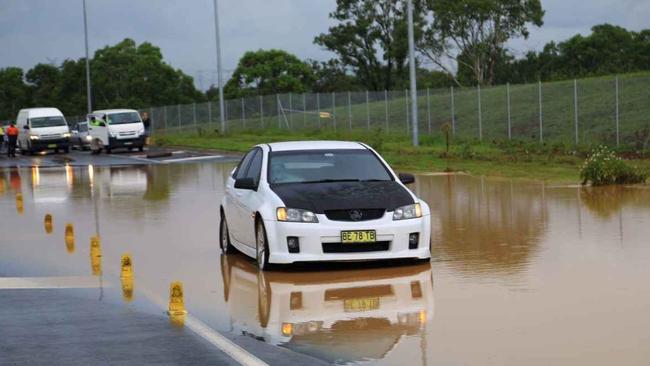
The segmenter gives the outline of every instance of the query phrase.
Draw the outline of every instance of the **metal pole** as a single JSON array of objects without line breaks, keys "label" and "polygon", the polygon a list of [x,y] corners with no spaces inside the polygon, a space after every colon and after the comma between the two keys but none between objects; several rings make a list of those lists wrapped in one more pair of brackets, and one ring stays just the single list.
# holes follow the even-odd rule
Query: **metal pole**
[{"label": "metal pole", "polygon": [[321,120],[320,113],[320,95],[318,92],[316,96],[317,98],[317,105],[318,123],[318,128],[320,129]]},{"label": "metal pole", "polygon": [[242,123],[242,128],[246,129],[246,124],[245,107],[245,101],[243,97],[241,99],[241,105]]},{"label": "metal pole", "polygon": [[477,96],[478,104],[478,124],[479,140],[482,141],[482,116],[481,99],[481,95],[480,84],[477,84],[477,92],[478,98]]},{"label": "metal pole", "polygon": [[[212,122],[212,114],[211,101],[208,100],[208,119],[210,125]],[[211,129],[211,126],[210,127]]]},{"label": "metal pole", "polygon": [[279,94],[276,93],[276,105],[278,120],[278,128],[281,129],[281,114],[280,101]]},{"label": "metal pole", "polygon": [[197,117],[196,108],[196,104],[197,103],[193,102],[193,121],[195,128],[197,124]]},{"label": "metal pole", "polygon": [[260,113],[260,117],[261,125],[262,129],[264,129],[264,125],[263,110],[263,96],[260,95],[259,98]]},{"label": "metal pole", "polygon": [[289,114],[290,112],[289,119],[290,127],[293,126],[293,113],[292,98],[292,94],[290,91],[289,96]]},{"label": "metal pole", "polygon": [[90,70],[89,55],[88,38],[87,21],[86,0],[83,0],[83,15],[84,25],[85,47],[85,53],[86,75],[87,97],[87,112],[88,114],[92,113],[92,98],[91,79]]},{"label": "metal pole", "polygon": [[303,104],[303,128],[306,127],[306,94],[304,93],[302,94]]},{"label": "metal pole", "polygon": [[181,106],[179,103],[177,106],[177,114],[178,124],[179,130],[182,124],[181,113]]},{"label": "metal pole", "polygon": [[452,131],[452,136],[455,136],[456,129],[455,112],[454,90],[454,89],[453,85],[450,87],[451,103],[451,111]]},{"label": "metal pole", "polygon": [[512,137],[511,132],[511,107],[510,102],[511,104],[510,97],[510,84],[508,83],[506,84],[507,100],[507,113],[508,133],[508,138],[510,141]]},{"label": "metal pole", "polygon": [[578,109],[577,88],[577,81],[578,80],[574,79],[574,115],[575,135],[575,144],[578,145],[579,141],[578,120]]},{"label": "metal pole", "polygon": [[413,7],[412,0],[408,0],[407,4],[408,20],[408,40],[409,56],[410,78],[410,86],[412,99],[411,104],[412,132],[413,133],[412,140],[413,146],[419,146],[418,116],[417,97],[416,74],[414,43],[413,16]]},{"label": "metal pole", "polygon": [[352,128],[352,118],[351,99],[351,93],[352,92],[348,91],[348,114],[349,130],[353,129]]},{"label": "metal pole", "polygon": [[540,79],[538,82],[538,89],[539,109],[539,123],[540,143],[543,143],[543,120],[542,99],[542,84]]},{"label": "metal pole", "polygon": [[431,135],[431,130],[432,128],[431,123],[430,104],[430,90],[431,89],[427,88],[427,110],[428,128],[428,134]]},{"label": "metal pole", "polygon": [[218,5],[218,0],[213,0],[214,11],[215,27],[216,50],[217,62],[218,83],[219,97],[220,108],[221,130],[223,134],[226,130],[224,101],[223,90],[222,71],[221,52],[220,41],[219,28]]},{"label": "metal pole", "polygon": [[336,131],[336,112],[335,105],[336,107],[335,96],[335,92],[332,92],[332,116],[334,131]]},{"label": "metal pole", "polygon": [[367,128],[369,131],[370,127],[370,117],[369,100],[369,92],[370,91],[366,90],[366,103],[367,121]]},{"label": "metal pole", "polygon": [[386,90],[384,91],[385,101],[385,110],[386,128],[387,133],[389,130],[389,115],[388,96],[388,91]]},{"label": "metal pole", "polygon": [[405,97],[406,117],[406,127],[407,137],[410,133],[409,122],[410,121],[409,104],[409,96],[408,89],[405,89]]},{"label": "metal pole", "polygon": [[167,127],[167,118],[168,120],[167,106],[163,106],[164,116],[164,129],[166,133]]},{"label": "metal pole", "polygon": [[620,147],[621,145],[620,135],[619,128],[619,124],[618,103],[618,75],[616,75],[616,147]]}]

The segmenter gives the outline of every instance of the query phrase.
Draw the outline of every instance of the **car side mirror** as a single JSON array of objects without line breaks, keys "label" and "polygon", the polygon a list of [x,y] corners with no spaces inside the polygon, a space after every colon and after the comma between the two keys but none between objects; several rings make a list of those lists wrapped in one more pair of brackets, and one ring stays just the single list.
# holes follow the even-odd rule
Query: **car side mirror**
[{"label": "car side mirror", "polygon": [[106,123],[104,122],[99,122],[99,126],[102,127],[106,127]]},{"label": "car side mirror", "polygon": [[400,181],[404,184],[411,184],[415,182],[415,178],[412,174],[406,173],[400,173],[399,176]]},{"label": "car side mirror", "polygon": [[26,130],[29,130],[30,129],[29,125],[24,125],[24,127],[22,127]]},{"label": "car side mirror", "polygon": [[249,177],[245,178],[240,178],[235,181],[235,183],[234,187],[237,189],[255,190],[258,188],[257,187],[253,178],[247,178]]}]

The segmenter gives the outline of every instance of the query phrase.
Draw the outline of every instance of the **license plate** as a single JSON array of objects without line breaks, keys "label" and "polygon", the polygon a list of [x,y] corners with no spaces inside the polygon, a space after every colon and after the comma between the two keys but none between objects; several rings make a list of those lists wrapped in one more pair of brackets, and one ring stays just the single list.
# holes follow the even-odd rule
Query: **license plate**
[{"label": "license plate", "polygon": [[50,144],[46,146],[48,146],[48,148],[56,148],[57,146],[57,144]]},{"label": "license plate", "polygon": [[362,230],[358,231],[341,231],[341,242],[345,244],[360,243],[371,243],[376,241],[376,234],[375,230]]},{"label": "license plate", "polygon": [[124,145],[131,145],[134,143],[132,142],[124,142]]},{"label": "license plate", "polygon": [[379,308],[380,302],[379,297],[371,297],[367,298],[344,299],[344,311],[349,312],[356,312],[374,310]]}]

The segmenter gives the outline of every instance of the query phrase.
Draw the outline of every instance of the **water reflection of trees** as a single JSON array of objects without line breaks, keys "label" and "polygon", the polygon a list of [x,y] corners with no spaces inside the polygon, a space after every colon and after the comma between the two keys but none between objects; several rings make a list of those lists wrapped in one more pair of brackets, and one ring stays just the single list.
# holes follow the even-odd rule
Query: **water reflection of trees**
[{"label": "water reflection of trees", "polygon": [[597,217],[608,219],[613,215],[617,213],[625,206],[637,206],[646,208],[650,206],[650,188],[643,186],[633,186],[629,187],[623,186],[604,186],[602,187],[586,187],[581,189],[580,194],[580,198],[584,205]]},{"label": "water reflection of trees", "polygon": [[418,194],[430,204],[432,213],[432,248],[434,257],[447,262],[454,268],[470,274],[499,273],[514,273],[525,269],[537,247],[544,230],[547,217],[543,185],[539,184],[525,183],[515,183],[503,180],[495,180],[459,175],[448,176],[418,176]]}]

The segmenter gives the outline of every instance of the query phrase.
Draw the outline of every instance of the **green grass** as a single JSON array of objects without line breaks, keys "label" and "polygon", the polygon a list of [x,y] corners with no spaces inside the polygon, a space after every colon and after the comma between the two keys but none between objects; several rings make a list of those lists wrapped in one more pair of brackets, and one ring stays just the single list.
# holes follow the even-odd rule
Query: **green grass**
[{"label": "green grass", "polygon": [[[369,132],[361,129],[338,131],[309,129],[311,130],[291,131],[279,129],[268,129],[263,132],[252,130],[247,130],[232,132],[224,136],[213,132],[188,132],[159,135],[153,139],[155,144],[166,146],[180,146],[201,149],[211,149],[236,152],[245,152],[258,143],[299,140],[348,140],[365,142],[377,149],[392,166],[401,171],[427,172],[463,171],[471,174],[542,180],[558,183],[579,183],[579,167],[590,150],[590,146],[582,145],[577,148],[560,143],[542,145],[530,142],[480,142],[476,140],[453,140],[447,153],[445,140],[439,136],[423,136],[419,148],[412,147],[408,137],[397,133],[389,133],[376,129]],[[633,163],[650,172],[650,159],[638,159]]]}]

